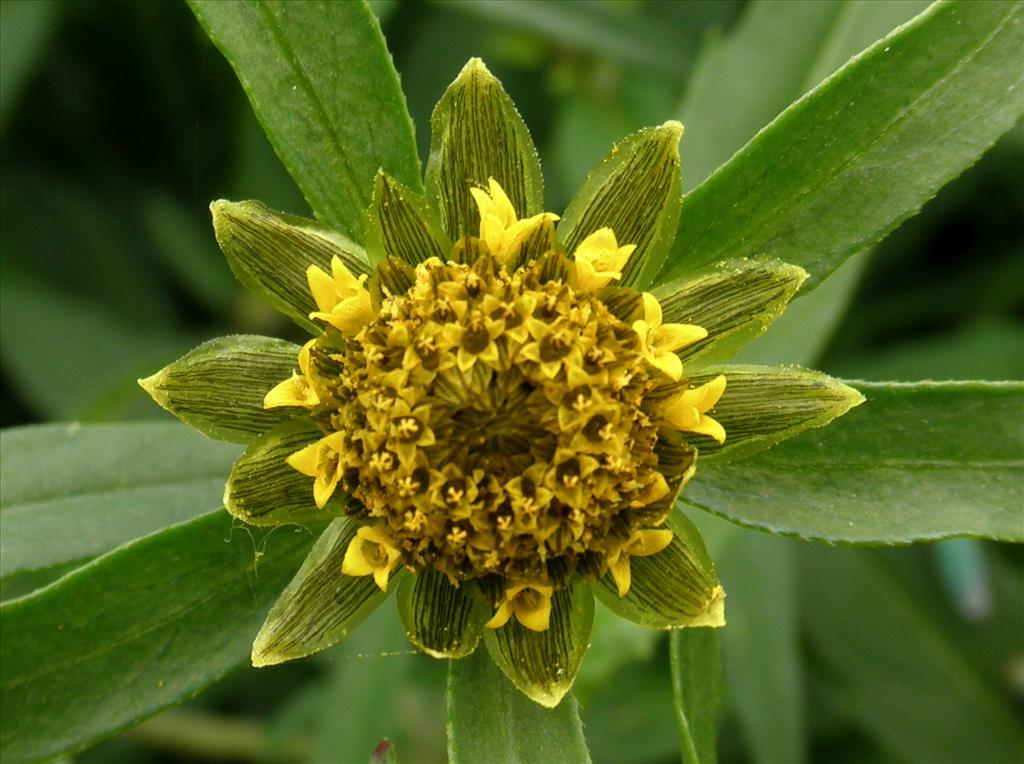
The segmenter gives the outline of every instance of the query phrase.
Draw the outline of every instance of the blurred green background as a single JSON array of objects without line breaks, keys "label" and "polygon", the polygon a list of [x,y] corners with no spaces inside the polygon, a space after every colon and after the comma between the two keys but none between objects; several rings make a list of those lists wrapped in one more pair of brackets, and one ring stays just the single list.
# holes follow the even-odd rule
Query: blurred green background
[{"label": "blurred green background", "polygon": [[[229,333],[261,333],[298,339],[298,329],[237,286],[214,242],[207,206],[212,199],[259,199],[280,210],[309,215],[308,208],[270,148],[232,72],[181,2],[64,2],[5,0],[0,4],[0,348],[3,427],[55,420],[104,421],[165,416],[134,383],[207,338]],[[722,761],[989,761],[1003,754],[991,743],[1019,733],[1024,705],[1024,558],[1018,548],[963,540],[897,550],[833,549],[751,533],[702,514],[701,523],[729,593],[729,627],[722,633],[725,684],[720,741]],[[558,212],[612,143],[640,127],[682,117],[684,186],[690,190],[777,113],[856,52],[927,5],[920,2],[643,2],[452,1],[375,3],[426,155],[431,107],[468,57],[480,55],[503,82],[532,130],[545,170],[547,208]],[[1024,132],[1020,126],[874,251],[857,257],[743,354],[748,361],[807,363],[847,379],[1020,379],[1024,374]],[[242,669],[188,704],[77,757],[82,762],[265,761],[364,762],[380,737],[391,737],[403,762],[438,761],[444,758],[444,665],[411,653],[390,607],[385,607],[349,641],[313,659],[272,669]],[[679,759],[665,637],[601,617],[577,690],[594,759],[599,762],[665,762]]]}]

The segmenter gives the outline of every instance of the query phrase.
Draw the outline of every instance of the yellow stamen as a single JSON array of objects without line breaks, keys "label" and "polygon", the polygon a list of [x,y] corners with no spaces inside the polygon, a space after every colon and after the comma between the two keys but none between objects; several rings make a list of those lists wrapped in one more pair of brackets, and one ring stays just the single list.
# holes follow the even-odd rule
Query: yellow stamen
[{"label": "yellow stamen", "polygon": [[521,583],[506,588],[503,599],[492,618],[484,625],[488,628],[496,629],[505,625],[512,615],[526,628],[538,632],[547,630],[550,624],[551,598],[553,594],[553,587],[541,584]]},{"label": "yellow stamen", "polygon": [[581,292],[594,291],[621,277],[623,268],[636,247],[632,244],[620,246],[612,229],[606,227],[589,234],[577,247],[574,254],[576,269],[576,287]]},{"label": "yellow stamen", "polygon": [[726,376],[720,375],[709,382],[696,388],[687,390],[669,399],[662,408],[662,413],[670,425],[682,431],[706,435],[723,444],[727,436],[724,427],[714,419],[706,415],[718,402],[724,393],[726,386]]},{"label": "yellow stamen", "polygon": [[640,338],[644,358],[649,365],[657,369],[674,381],[679,380],[683,373],[682,361],[674,353],[707,337],[708,333],[703,327],[690,324],[662,324],[663,316],[661,306],[657,299],[651,293],[644,293],[642,297],[644,310],[644,318],[634,322],[633,328]]}]

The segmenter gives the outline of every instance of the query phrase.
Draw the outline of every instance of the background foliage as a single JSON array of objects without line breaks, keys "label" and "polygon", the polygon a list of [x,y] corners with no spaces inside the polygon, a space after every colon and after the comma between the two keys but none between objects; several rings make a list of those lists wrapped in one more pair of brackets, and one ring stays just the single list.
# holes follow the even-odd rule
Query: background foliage
[{"label": "background foliage", "polygon": [[[3,426],[50,421],[102,422],[165,417],[133,382],[210,337],[244,331],[297,339],[295,327],[237,287],[213,239],[207,208],[209,200],[258,198],[277,209],[308,215],[307,206],[271,150],[233,74],[183,4],[3,2],[0,47],[0,217],[0,348]],[[729,594],[729,626],[723,633],[722,761],[996,760],[1015,744],[1024,702],[1024,558],[1016,547],[965,540],[895,549],[828,548],[747,531],[695,510]],[[684,187],[692,189],[778,112],[852,55],[924,7],[922,2],[475,2],[452,0],[439,3],[375,3],[416,124],[420,155],[426,156],[430,108],[468,57],[482,55],[516,101],[542,153],[548,209],[561,209],[609,144],[637,128],[680,116],[689,129],[682,143]],[[1017,379],[1024,376],[1024,273],[1019,252],[1024,226],[1024,134],[1019,126],[874,251],[856,257],[742,354],[744,362],[805,362],[834,375],[862,379]],[[200,754],[234,760],[365,761],[381,737],[391,737],[403,762],[443,759],[443,664],[411,654],[391,607],[385,607],[343,644],[310,660],[265,670],[240,669],[189,703],[76,757],[83,762],[183,761]],[[599,610],[595,639],[576,689],[594,761],[674,761],[680,749],[665,635],[635,630]],[[87,538],[81,547],[56,547],[45,568],[2,580],[4,600],[31,589],[89,554]],[[179,474],[162,499],[166,518],[184,519],[173,492],[195,490],[217,504],[217,461],[232,458],[217,450],[190,486]],[[120,539],[98,539],[100,550]]]}]

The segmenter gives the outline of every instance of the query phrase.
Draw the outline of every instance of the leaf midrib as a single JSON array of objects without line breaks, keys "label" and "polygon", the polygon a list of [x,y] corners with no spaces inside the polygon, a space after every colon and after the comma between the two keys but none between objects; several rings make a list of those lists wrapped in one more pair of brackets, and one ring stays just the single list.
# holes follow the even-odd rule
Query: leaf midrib
[{"label": "leaf midrib", "polygon": [[353,190],[361,185],[357,180],[357,174],[350,163],[342,141],[335,128],[333,120],[328,116],[325,105],[317,95],[306,70],[284,38],[283,31],[265,2],[259,2],[256,7],[273,42],[283,54],[284,59],[299,76],[297,77],[299,85],[320,119],[329,137],[334,154],[339,160],[349,181],[341,188],[348,195],[351,209],[361,209],[367,206],[367,201],[362,199],[353,199]]}]

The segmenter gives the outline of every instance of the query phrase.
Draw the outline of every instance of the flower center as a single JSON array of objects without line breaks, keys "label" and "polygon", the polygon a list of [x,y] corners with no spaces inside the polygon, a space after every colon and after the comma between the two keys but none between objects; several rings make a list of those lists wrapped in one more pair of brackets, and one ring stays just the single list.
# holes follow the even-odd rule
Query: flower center
[{"label": "flower center", "polygon": [[572,577],[603,569],[605,555],[624,546],[638,528],[662,523],[684,470],[679,464],[659,467],[658,427],[644,404],[644,396],[659,383],[645,369],[641,339],[592,294],[578,292],[561,278],[542,277],[568,267],[559,255],[554,266],[535,262],[511,274],[493,258],[485,255],[471,265],[430,260],[416,267],[414,284],[405,293],[386,297],[377,316],[339,348],[325,335],[311,350],[313,374],[325,391],[312,414],[327,432],[345,432],[339,457],[359,522],[379,527],[408,568],[436,567],[456,582],[497,574],[507,579],[562,586]]}]

